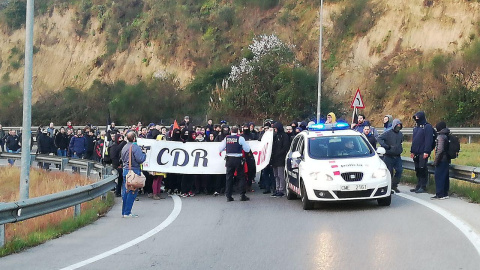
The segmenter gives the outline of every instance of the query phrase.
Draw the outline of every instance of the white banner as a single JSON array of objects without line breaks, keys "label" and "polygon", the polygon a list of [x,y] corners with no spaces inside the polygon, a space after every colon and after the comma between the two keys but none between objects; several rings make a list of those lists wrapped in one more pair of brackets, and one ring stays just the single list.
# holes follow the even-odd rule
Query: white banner
[{"label": "white banner", "polygon": [[[189,142],[185,143],[170,141],[158,141],[151,139],[143,139],[139,138],[137,143],[147,155],[146,160],[143,164],[143,170],[153,172],[188,174],[226,174],[225,161],[225,150],[220,157],[219,152],[220,142]],[[255,158],[257,173],[267,166],[270,160],[273,140],[273,131],[267,131],[263,136],[261,141],[247,141],[251,148]]]}]

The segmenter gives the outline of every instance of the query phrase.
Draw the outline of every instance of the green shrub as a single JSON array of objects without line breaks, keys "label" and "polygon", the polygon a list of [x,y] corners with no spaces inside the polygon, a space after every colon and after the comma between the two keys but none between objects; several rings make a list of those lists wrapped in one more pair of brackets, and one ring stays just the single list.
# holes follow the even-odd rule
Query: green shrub
[{"label": "green shrub", "polygon": [[14,61],[10,63],[10,66],[15,70],[19,69],[21,67],[21,63],[18,61]]},{"label": "green shrub", "polygon": [[278,19],[279,23],[284,26],[285,26],[289,23],[290,19],[290,12],[289,10],[285,10],[285,12],[284,10]]},{"label": "green shrub", "polygon": [[13,1],[9,1],[7,6],[3,12],[4,17],[7,25],[11,30],[15,30],[20,28],[26,21],[26,1],[20,0],[11,0]]},{"label": "green shrub", "polygon": [[279,0],[235,0],[235,2],[244,6],[250,6],[259,7],[264,10],[273,8],[279,4]]},{"label": "green shrub", "polygon": [[234,23],[235,21],[235,8],[232,6],[222,6],[218,11],[218,20],[219,24],[223,25],[226,30],[230,29]]}]

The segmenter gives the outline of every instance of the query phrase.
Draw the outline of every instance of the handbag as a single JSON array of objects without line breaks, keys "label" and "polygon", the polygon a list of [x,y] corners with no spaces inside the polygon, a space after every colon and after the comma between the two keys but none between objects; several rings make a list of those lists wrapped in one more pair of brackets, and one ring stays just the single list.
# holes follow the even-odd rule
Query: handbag
[{"label": "handbag", "polygon": [[143,188],[145,185],[146,178],[143,174],[137,175],[132,169],[131,171],[132,153],[132,149],[133,145],[131,145],[129,151],[129,171],[126,176],[126,189],[129,190],[134,190],[139,188]]}]

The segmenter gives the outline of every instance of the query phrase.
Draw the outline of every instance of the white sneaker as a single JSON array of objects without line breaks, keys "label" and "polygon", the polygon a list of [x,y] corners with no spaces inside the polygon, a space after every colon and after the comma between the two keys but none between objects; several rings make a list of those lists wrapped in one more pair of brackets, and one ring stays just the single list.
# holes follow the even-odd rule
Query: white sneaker
[{"label": "white sneaker", "polygon": [[219,194],[219,193],[215,191],[213,195],[216,196],[220,195]]},{"label": "white sneaker", "polygon": [[135,214],[132,214],[132,213],[128,215],[123,215],[123,218],[138,218],[139,216]]},{"label": "white sneaker", "polygon": [[445,196],[438,199],[441,199],[439,200],[449,199],[449,196]]}]

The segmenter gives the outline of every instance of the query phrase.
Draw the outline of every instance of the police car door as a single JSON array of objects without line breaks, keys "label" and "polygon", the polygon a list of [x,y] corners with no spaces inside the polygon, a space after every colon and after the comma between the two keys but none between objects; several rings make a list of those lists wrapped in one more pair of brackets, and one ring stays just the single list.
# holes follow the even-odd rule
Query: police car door
[{"label": "police car door", "polygon": [[[291,148],[287,157],[287,166],[288,182],[295,186],[295,187],[299,188],[299,165],[303,158],[303,151],[301,151],[303,143],[303,136],[297,136],[292,143]],[[301,158],[297,159],[292,157],[292,154],[296,152],[300,152],[301,156]]]}]

